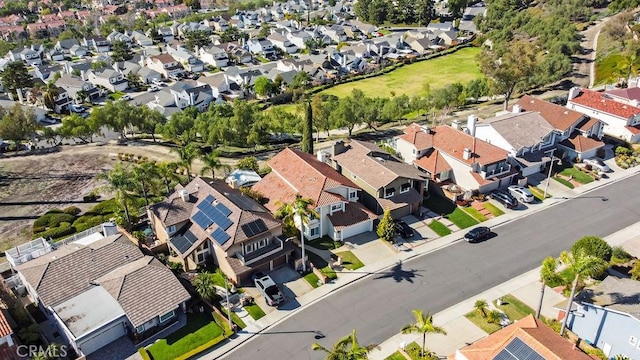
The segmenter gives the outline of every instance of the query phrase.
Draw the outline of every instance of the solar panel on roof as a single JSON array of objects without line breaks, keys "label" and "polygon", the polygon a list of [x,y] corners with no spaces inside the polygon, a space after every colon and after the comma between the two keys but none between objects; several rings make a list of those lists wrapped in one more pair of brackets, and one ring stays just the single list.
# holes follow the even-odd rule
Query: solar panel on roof
[{"label": "solar panel on roof", "polygon": [[183,236],[193,245],[194,243],[198,241],[198,239],[190,230],[186,230]]},{"label": "solar panel on roof", "polygon": [[248,238],[252,237],[255,235],[253,231],[248,224],[245,224],[241,226],[242,231],[244,232],[247,237]]},{"label": "solar panel on roof", "polygon": [[212,202],[215,201],[215,197],[213,195],[209,194],[203,201],[210,203],[214,203]]},{"label": "solar panel on roof", "polygon": [[202,211],[198,211],[192,218],[193,221],[200,226],[203,230],[209,227],[213,222],[210,218],[205,215]]},{"label": "solar panel on roof", "polygon": [[545,360],[544,358],[520,339],[516,336],[503,350],[494,357],[494,360]]},{"label": "solar panel on roof", "polygon": [[247,237],[252,237],[268,230],[267,226],[266,225],[262,219],[259,219],[252,222],[242,225],[241,228]]},{"label": "solar panel on roof", "polygon": [[230,209],[223,204],[221,203],[219,203],[215,206],[217,210],[218,210],[225,216],[229,216],[232,212]]},{"label": "solar panel on roof", "polygon": [[264,232],[268,230],[268,228],[262,219],[259,219],[254,222],[258,229],[258,233],[260,233]]},{"label": "solar panel on roof", "polygon": [[220,228],[216,228],[211,234],[211,236],[218,244],[222,245],[227,242],[230,238],[230,236]]},{"label": "solar panel on roof", "polygon": [[218,226],[224,230],[227,230],[233,223],[231,220],[225,217],[222,217],[218,223],[217,221]]},{"label": "solar panel on roof", "polygon": [[170,241],[179,253],[183,254],[194,244],[198,241],[197,237],[191,232],[188,229],[183,235],[179,235],[174,237],[170,239]]}]

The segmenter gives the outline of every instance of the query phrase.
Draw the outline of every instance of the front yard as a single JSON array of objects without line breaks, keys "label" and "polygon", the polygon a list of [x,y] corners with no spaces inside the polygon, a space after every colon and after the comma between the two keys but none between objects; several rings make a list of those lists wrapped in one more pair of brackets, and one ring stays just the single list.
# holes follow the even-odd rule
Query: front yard
[{"label": "front yard", "polygon": [[425,206],[435,213],[442,215],[455,224],[458,228],[463,229],[473,226],[479,223],[479,222],[448,199],[441,196],[433,195],[424,201],[423,205]]}]

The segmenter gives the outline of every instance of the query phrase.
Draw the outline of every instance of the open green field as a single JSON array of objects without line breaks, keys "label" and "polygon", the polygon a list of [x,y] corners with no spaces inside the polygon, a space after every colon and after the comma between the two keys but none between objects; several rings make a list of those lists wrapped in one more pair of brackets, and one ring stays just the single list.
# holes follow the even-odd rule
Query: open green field
[{"label": "open green field", "polygon": [[432,89],[439,88],[451,83],[460,82],[465,84],[471,80],[482,76],[476,62],[476,55],[482,50],[478,48],[466,48],[448,55],[407,65],[391,72],[380,76],[339,85],[326,90],[320,93],[335,95],[340,97],[349,95],[353,89],[361,89],[367,97],[390,97],[392,90],[397,95],[405,94],[409,96],[424,94],[424,85],[428,83]]}]

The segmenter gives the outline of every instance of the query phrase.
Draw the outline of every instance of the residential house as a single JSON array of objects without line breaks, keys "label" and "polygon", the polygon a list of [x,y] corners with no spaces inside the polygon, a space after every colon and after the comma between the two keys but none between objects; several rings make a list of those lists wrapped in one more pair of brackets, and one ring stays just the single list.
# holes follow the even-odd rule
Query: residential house
[{"label": "residential house", "polygon": [[166,88],[163,88],[156,92],[147,92],[134,98],[130,103],[137,106],[145,105],[151,109],[159,112],[166,118],[170,118],[175,113],[181,112],[183,110],[175,105],[175,98],[170,89]]},{"label": "residential house", "polygon": [[242,87],[228,77],[226,73],[220,73],[212,74],[211,76],[201,77],[197,80],[197,83],[210,85],[213,97],[219,100],[223,99],[231,102],[237,98],[243,98],[244,95]]},{"label": "residential house", "polygon": [[227,20],[221,17],[215,17],[213,18],[204,20],[204,24],[209,27],[214,29],[217,32],[223,32],[229,29],[229,24]]},{"label": "residential house", "polygon": [[105,37],[99,36],[94,36],[89,38],[85,37],[83,40],[83,44],[86,48],[96,52],[97,53],[106,53],[110,51],[111,45],[109,41]]},{"label": "residential house", "polygon": [[136,74],[144,84],[150,84],[155,80],[160,80],[162,79],[162,75],[158,72],[145,66],[139,69]]},{"label": "residential house", "polygon": [[172,55],[168,54],[159,54],[161,55],[152,56],[148,57],[146,61],[146,66],[151,69],[156,71],[161,74],[163,78],[167,79],[172,76],[177,76],[183,73],[183,69],[181,65]]},{"label": "residential house", "polygon": [[199,55],[201,60],[205,63],[218,68],[224,67],[228,66],[229,58],[226,51],[222,48],[217,46],[209,46],[211,47],[203,48],[205,47],[199,49]]},{"label": "residential house", "polygon": [[42,53],[41,48],[36,49],[33,45],[29,47],[15,49],[10,51],[8,55],[12,61],[21,61],[25,62],[28,66],[38,66],[42,64],[42,59],[41,57]]},{"label": "residential house", "polygon": [[342,141],[335,142],[329,152],[324,150],[320,151],[318,156],[323,158],[326,162],[331,164],[335,169],[362,189],[361,202],[376,214],[381,215],[386,210],[390,210],[395,219],[406,215],[419,213],[424,191],[428,186],[428,180],[425,174],[414,167],[391,155],[373,143],[355,140],[346,143]]},{"label": "residential house", "polygon": [[251,53],[245,49],[241,47],[238,43],[230,42],[231,43],[220,44],[225,50],[230,60],[234,61],[237,64],[248,64],[253,61],[253,57]]},{"label": "residential house", "polygon": [[404,129],[404,134],[394,138],[391,145],[405,162],[412,163],[420,170],[426,173],[429,179],[430,191],[437,191],[450,198],[469,197],[473,191],[485,193],[497,188],[511,184],[517,174],[510,164],[507,151],[450,126],[440,126],[433,128],[419,125],[415,123]]},{"label": "residential house", "polygon": [[18,343],[15,338],[14,332],[12,327],[8,320],[4,310],[0,310],[0,357],[7,360],[20,360],[23,358],[19,356],[18,347]]},{"label": "residential house", "polygon": [[100,90],[91,82],[83,80],[81,77],[69,74],[63,74],[54,84],[60,88],[64,89],[70,99],[74,99],[78,103],[84,102],[85,99],[92,100],[100,96]]},{"label": "residential house", "polygon": [[201,112],[208,110],[209,105],[214,99],[212,95],[212,88],[208,85],[197,85],[195,81],[191,80],[187,81],[185,80],[181,80],[169,88],[174,97],[175,105],[181,109],[192,106],[197,108]]},{"label": "residential house", "polygon": [[63,68],[61,65],[39,65],[34,67],[33,77],[41,80],[45,83],[52,79],[55,75],[55,73],[60,73]]},{"label": "residential house", "polygon": [[132,31],[131,36],[132,42],[144,47],[153,45],[153,40],[145,34],[139,31],[136,30]]},{"label": "residential house", "polygon": [[101,86],[112,92],[125,91],[128,87],[128,82],[121,73],[113,69],[109,68],[104,68],[97,70],[91,70],[87,71],[87,80],[97,86]]},{"label": "residential house", "polygon": [[79,76],[86,81],[87,79],[88,72],[92,70],[92,61],[86,61],[84,62],[65,62],[63,66],[64,66],[64,71],[68,74]]},{"label": "residential house", "polygon": [[267,38],[273,45],[281,50],[287,54],[293,54],[297,52],[298,48],[288,39],[283,35],[277,32],[274,32],[267,37]]},{"label": "residential house", "polygon": [[230,186],[235,189],[243,187],[250,187],[258,182],[262,179],[258,173],[252,170],[244,169],[236,169],[230,173],[226,176],[225,181]]},{"label": "residential house", "polygon": [[105,38],[111,43],[112,43],[116,41],[121,41],[129,45],[131,44],[131,39],[125,32],[124,34],[119,32],[115,30],[114,30]]},{"label": "residential house", "polygon": [[72,46],[80,44],[78,40],[76,39],[63,39],[65,40],[60,40],[54,45],[54,49],[60,50],[61,51],[65,53],[68,53]]},{"label": "residential house", "polygon": [[629,101],[620,101],[619,92],[610,95],[606,92],[598,92],[588,89],[572,88],[569,93],[568,100],[566,107],[591,117],[601,120],[604,124],[603,131],[606,135],[624,140],[631,143],[636,143],[640,142],[640,99],[633,99]]},{"label": "residential house", "polygon": [[286,36],[289,41],[299,49],[306,49],[307,47],[307,43],[312,40],[313,40],[313,35],[306,31],[294,31],[293,32],[289,32]]},{"label": "residential house", "polygon": [[[640,358],[640,281],[608,275],[602,282],[584,289],[576,297],[567,320],[567,327],[580,338],[598,348],[602,350],[607,358],[612,358],[617,355],[622,355],[630,359]],[[557,305],[560,310],[559,317],[564,319],[567,302],[565,301]]]},{"label": "residential house", "polygon": [[52,110],[56,113],[60,113],[67,110],[69,105],[72,104],[73,100],[64,88],[58,87],[56,86],[54,90],[54,106]]},{"label": "residential house", "polygon": [[295,249],[293,244],[282,239],[282,224],[273,217],[266,208],[220,180],[197,177],[184,187],[179,185],[174,192],[161,202],[151,206],[148,212],[154,232],[160,241],[168,243],[169,247],[175,254],[174,258],[184,264],[185,270],[191,270],[211,259],[227,276],[234,284],[245,284],[251,282],[251,275],[258,271],[269,271],[293,261]]},{"label": "residential house", "polygon": [[275,54],[275,50],[270,40],[266,39],[250,39],[246,41],[246,49],[253,54],[259,55],[266,58],[272,58]]},{"label": "residential house", "polygon": [[308,224],[302,224],[298,221],[297,226],[303,228],[303,233],[307,239],[314,239],[327,235],[335,241],[342,241],[349,237],[373,230],[373,222],[378,217],[359,203],[361,188],[349,179],[339,173],[328,164],[319,160],[312,155],[288,147],[267,162],[272,171],[256,184],[252,188],[267,199],[266,207],[273,213],[277,211],[281,203],[292,203],[298,195],[312,200],[316,211],[319,216],[310,220]]},{"label": "residential house", "polygon": [[5,23],[0,26],[0,33],[2,36],[3,40],[8,41],[16,41],[29,38],[28,32],[25,29],[23,25],[8,25]]},{"label": "residential house", "polygon": [[[163,42],[167,43],[174,40],[174,35],[170,27],[161,27],[157,29],[158,35],[160,37],[161,37]],[[147,33],[147,36],[149,36],[149,33]]]},{"label": "residential house", "polygon": [[89,355],[126,335],[138,341],[145,339],[184,317],[186,301],[190,299],[189,294],[169,269],[152,256],[145,256],[139,248],[117,230],[114,224],[106,223],[95,228],[91,235],[70,238],[54,245],[41,238],[7,251],[7,258],[17,275],[17,281],[23,285],[30,297],[55,327],[64,345],[70,345],[80,357]]},{"label": "residential house", "polygon": [[178,43],[178,44],[171,45],[166,47],[167,53],[171,55],[177,61],[183,64],[184,68],[188,71],[192,72],[197,73],[204,71],[204,63],[199,59],[195,56],[195,54]]},{"label": "residential house", "polygon": [[65,53],[59,50],[55,49],[52,49],[45,52],[45,57],[46,55],[47,60],[55,62],[65,61]]},{"label": "residential house", "polygon": [[450,360],[470,360],[503,359],[518,360],[523,359],[570,360],[594,360],[590,356],[580,350],[575,344],[561,336],[552,329],[532,315],[527,316],[477,341],[458,350],[446,358]]},{"label": "residential house", "polygon": [[323,25],[319,27],[319,31],[324,35],[328,36],[334,43],[344,42],[348,40],[347,36],[342,26],[335,24],[329,26]]},{"label": "residential house", "polygon": [[557,139],[556,144],[559,152],[554,155],[569,160],[590,158],[595,156],[599,149],[603,148],[604,144],[601,140],[604,134],[603,129],[604,125],[603,122],[595,118],[591,118],[581,113],[571,110],[559,105],[527,95],[525,95],[513,106],[521,111],[533,111],[537,112],[550,124],[554,127]]},{"label": "residential house", "polygon": [[87,56],[88,50],[84,47],[77,44],[75,45],[74,45],[69,49],[69,53],[73,56],[81,58],[85,58],[83,57]]}]

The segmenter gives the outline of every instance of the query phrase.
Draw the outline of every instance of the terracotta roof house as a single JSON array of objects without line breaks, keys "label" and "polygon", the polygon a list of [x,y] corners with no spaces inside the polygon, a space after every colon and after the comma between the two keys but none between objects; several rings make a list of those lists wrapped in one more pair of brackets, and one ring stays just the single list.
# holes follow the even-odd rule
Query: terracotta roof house
[{"label": "terracotta roof house", "polygon": [[[576,296],[567,321],[567,327],[582,339],[602,350],[609,359],[619,354],[631,359],[640,358],[640,281],[610,275],[598,284],[583,290]],[[566,300],[556,306],[559,310],[559,318],[564,318],[567,302]]]},{"label": "terracotta roof house", "polygon": [[186,301],[190,299],[190,295],[171,271],[154,257],[144,255],[139,248],[117,230],[113,223],[105,223],[83,237],[75,237],[52,245],[42,238],[7,251],[7,258],[16,271],[20,282],[37,305],[57,328],[63,342],[72,347],[79,356],[83,357],[93,353],[126,334],[139,342],[177,322],[184,317]]},{"label": "terracotta roof house", "polygon": [[12,328],[5,315],[6,310],[0,308],[0,358],[10,360],[21,360],[21,358],[18,354],[18,345],[14,339],[14,332]]},{"label": "terracotta roof house", "polygon": [[285,148],[267,163],[273,170],[252,188],[267,198],[266,207],[272,212],[276,212],[281,203],[291,203],[299,195],[312,200],[319,217],[304,225],[304,233],[306,238],[313,239],[327,235],[337,241],[365,232],[373,230],[373,221],[378,217],[367,209],[359,202],[361,188],[352,181],[335,170],[328,164],[319,160],[315,156],[290,148]]},{"label": "terracotta roof house", "polygon": [[[407,162],[411,162],[430,179],[430,190],[436,190],[448,197],[466,196],[475,190],[485,193],[502,186],[511,184],[517,172],[512,169],[507,151],[499,147],[470,135],[460,129],[449,126],[441,126],[430,128],[415,123],[404,129],[404,134],[396,137],[391,144],[402,158]],[[442,193],[442,189],[449,191]]]},{"label": "terracotta roof house", "polygon": [[485,360],[489,359],[522,360],[594,360],[583,352],[539,320],[535,319],[532,314],[472,344],[463,348],[448,356],[448,360]]},{"label": "terracotta roof house", "polygon": [[339,172],[364,190],[361,200],[370,210],[379,215],[387,209],[391,211],[394,218],[398,218],[410,214],[419,212],[423,197],[424,190],[428,185],[427,175],[417,169],[412,165],[408,164],[386,152],[374,143],[352,140],[348,142],[340,141],[335,143],[329,151],[320,151],[319,156],[325,154],[326,160]]},{"label": "terracotta roof house", "polygon": [[234,283],[239,284],[250,282],[251,275],[257,271],[270,271],[293,260],[294,244],[281,240],[282,226],[265,207],[245,196],[238,189],[233,189],[223,181],[197,177],[184,187],[180,186],[165,200],[150,207],[149,214],[154,231],[159,240],[167,243],[176,260],[184,265],[185,270],[192,270],[211,259]]},{"label": "terracotta roof house", "polygon": [[640,142],[640,100],[636,99],[624,100],[618,90],[612,94],[606,92],[598,92],[586,89],[576,88],[572,88],[569,93],[568,101],[566,107],[594,118],[601,120],[604,124],[603,131],[606,135],[624,140],[631,143],[635,143]]}]

